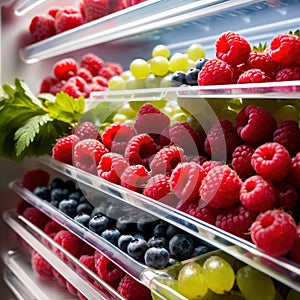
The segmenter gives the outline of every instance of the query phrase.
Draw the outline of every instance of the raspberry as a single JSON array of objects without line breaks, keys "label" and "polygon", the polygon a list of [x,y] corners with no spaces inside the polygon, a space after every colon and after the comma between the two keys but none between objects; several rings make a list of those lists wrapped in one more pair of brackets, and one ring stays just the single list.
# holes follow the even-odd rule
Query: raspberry
[{"label": "raspberry", "polygon": [[163,113],[157,108],[152,105],[152,104],[147,103],[142,105],[139,111],[134,124],[134,127],[138,133],[159,134],[170,124],[170,119],[167,115]]},{"label": "raspberry", "polygon": [[64,85],[67,83],[65,82],[67,81],[64,80],[60,81],[53,85],[50,89],[51,94],[55,95],[60,92],[63,91]]},{"label": "raspberry", "polygon": [[116,12],[121,10],[125,8],[123,2],[125,1],[121,0],[117,0],[113,1],[109,1],[110,7],[109,12],[110,10],[110,13]]},{"label": "raspberry", "polygon": [[124,275],[124,271],[111,261],[105,256],[98,251],[95,251],[94,257],[95,265],[95,269],[100,278],[104,280],[106,282],[110,282],[118,280]]},{"label": "raspberry", "polygon": [[184,153],[183,149],[177,146],[173,145],[174,146],[168,146],[158,151],[153,158],[150,163],[150,168],[152,175],[161,174],[170,175],[177,165],[178,163],[187,161],[187,159]]},{"label": "raspberry", "polygon": [[44,16],[35,16],[31,21],[29,28],[30,33],[36,43],[37,42],[46,39],[56,34],[55,21],[55,20],[52,16],[48,15]]},{"label": "raspberry", "polygon": [[121,154],[124,154],[125,150],[126,147],[130,139],[136,135],[137,135],[137,133],[135,129],[131,126],[127,124],[118,122],[116,122],[111,124],[105,128],[102,134],[102,139],[103,143],[108,150]]},{"label": "raspberry", "polygon": [[80,169],[90,173],[93,174],[97,174],[97,167],[101,158],[104,154],[109,152],[101,142],[97,140],[93,139],[86,139],[80,141],[75,145],[74,150],[74,166]]},{"label": "raspberry", "polygon": [[144,189],[143,194],[146,196],[151,198],[155,200],[160,200],[168,196],[171,192],[170,186],[169,177],[163,174],[157,174],[149,179]]},{"label": "raspberry", "polygon": [[17,205],[17,213],[21,215],[22,215],[26,208],[31,207],[33,206],[28,202],[26,200],[20,199],[19,203]]},{"label": "raspberry", "polygon": [[199,165],[193,162],[186,162],[184,163],[178,163],[174,170],[172,172],[170,178],[170,185],[174,193],[181,201],[186,202],[190,202],[194,200],[199,197],[199,189],[203,179],[207,175],[203,168]]},{"label": "raspberry", "polygon": [[98,129],[96,127],[93,123],[86,121],[85,122],[78,124],[78,125],[75,130],[74,134],[79,137],[80,140],[89,139],[95,139],[100,141],[101,143],[101,136]]},{"label": "raspberry", "polygon": [[114,76],[116,75],[114,70],[109,67],[105,66],[102,66],[104,67],[100,69],[102,70],[100,70],[98,75],[104,78],[108,81],[110,79]]},{"label": "raspberry", "polygon": [[90,93],[89,86],[82,77],[76,76],[72,76],[74,77],[69,78],[63,87],[62,90],[69,95],[76,99],[82,96],[83,97],[88,98]]},{"label": "raspberry", "polygon": [[290,171],[287,180],[288,178],[288,182],[297,188],[300,188],[300,152],[299,152],[295,155],[296,156],[292,158],[292,162]]},{"label": "raspberry", "polygon": [[145,133],[146,134],[139,134],[131,138],[125,150],[125,158],[129,163],[131,165],[135,164],[139,164],[143,165],[147,168],[149,168],[149,163],[150,159],[154,156],[158,149],[157,146],[153,140],[149,135]]},{"label": "raspberry", "polygon": [[289,153],[290,155],[294,155],[298,152],[300,151],[300,131],[298,123],[294,120],[285,120],[280,123],[277,127],[273,134],[273,141],[278,143],[284,146]]},{"label": "raspberry", "polygon": [[74,134],[59,138],[52,149],[52,155],[55,160],[68,164],[72,165],[73,161],[73,149],[78,142],[79,142],[79,138],[75,135],[72,135]]},{"label": "raspberry", "polygon": [[216,218],[215,226],[225,231],[235,235],[239,237],[245,238],[246,235],[249,231],[252,224],[255,220],[258,214],[248,209],[242,205],[238,205],[227,209],[219,213]]},{"label": "raspberry", "polygon": [[242,182],[236,172],[226,165],[217,166],[208,172],[207,176],[204,178],[200,187],[200,196],[203,201],[209,205],[216,208],[226,208],[235,205],[239,200],[239,194]]},{"label": "raspberry", "polygon": [[64,277],[57,271],[55,270],[57,269],[53,269],[54,278],[55,278],[59,285],[62,285],[60,286],[66,287],[66,281],[65,277]]},{"label": "raspberry", "polygon": [[300,38],[294,35],[290,34],[277,34],[272,40],[270,44],[270,53],[273,60],[281,64],[287,65],[290,64],[297,63],[299,59],[300,53]]},{"label": "raspberry", "polygon": [[43,170],[38,168],[38,169],[31,170],[26,172],[23,177],[22,181],[22,185],[23,187],[28,189],[28,190],[32,191],[38,186],[48,186],[50,180],[50,176],[49,173]]},{"label": "raspberry", "polygon": [[77,295],[78,294],[78,290],[77,289],[71,282],[67,281],[66,282],[66,287],[69,293],[73,295]]},{"label": "raspberry", "polygon": [[235,128],[230,120],[225,119],[217,122],[212,127],[207,134],[204,144],[205,151],[208,155],[212,157],[213,160],[219,160],[227,162],[227,161],[231,161],[233,151],[237,146],[241,144],[242,140],[238,135]]},{"label": "raspberry", "polygon": [[287,254],[292,248],[296,240],[297,236],[296,225],[294,219],[287,213],[281,210],[276,209],[272,210],[269,210],[259,215],[256,219],[252,224],[251,229],[251,236],[252,240],[257,247],[267,253],[274,256],[278,256]]},{"label": "raspberry", "polygon": [[274,142],[269,142],[271,143],[266,143],[258,147],[254,152],[252,156],[251,161],[252,166],[256,173],[270,180],[275,181],[280,181],[286,178],[290,170],[291,166],[291,159],[289,154],[285,147],[279,144]]},{"label": "raspberry", "polygon": [[275,119],[271,114],[261,107],[254,105],[247,105],[237,114],[236,119],[236,124],[237,132],[245,142],[258,142],[271,141],[272,137],[277,125]]},{"label": "raspberry", "polygon": [[92,83],[93,77],[93,76],[90,71],[82,67],[81,66],[78,70],[76,75],[82,78],[88,83]]},{"label": "raspberry", "polygon": [[[123,73],[123,69],[122,65],[116,62],[105,62],[104,65],[104,67],[108,67],[114,71],[115,75],[121,75],[122,71]],[[116,2],[115,0],[114,3]]]},{"label": "raspberry", "polygon": [[[97,83],[99,85],[104,87],[108,87],[108,80],[104,77],[100,75],[96,75],[98,76],[94,76],[92,81],[94,82],[92,83]],[[103,69],[102,67],[101,71]]]},{"label": "raspberry", "polygon": [[92,53],[88,53],[81,57],[80,67],[82,67],[90,71],[93,76],[97,76],[98,75],[100,70],[103,66],[104,63],[102,59],[96,55]]},{"label": "raspberry", "polygon": [[110,153],[112,152],[102,155],[102,156],[99,163],[97,167],[97,173],[99,177],[104,178],[104,179],[116,184],[120,184],[120,177],[123,172],[129,165],[128,163],[122,155],[115,153]]},{"label": "raspberry", "polygon": [[300,225],[298,225],[297,228],[297,236],[292,248],[291,249],[288,254],[288,258],[294,262],[300,264]]},{"label": "raspberry", "polygon": [[32,255],[31,260],[31,264],[34,271],[41,277],[47,279],[53,280],[54,278],[53,268],[38,252],[34,252]]},{"label": "raspberry", "polygon": [[[90,270],[94,273],[96,274],[97,272],[95,266],[95,262],[94,255],[88,255],[84,254],[79,257],[79,261]],[[77,269],[78,273],[79,273],[85,277],[88,277],[86,271],[79,267]],[[93,281],[89,278],[87,278],[91,281]]]},{"label": "raspberry", "polygon": [[230,84],[234,83],[234,70],[230,65],[223,61],[218,59],[210,59],[209,61],[205,63],[205,64],[201,70],[198,75],[198,84],[199,86],[210,85],[215,85]]},{"label": "raspberry", "polygon": [[255,172],[251,164],[251,157],[255,150],[254,146],[253,146],[249,144],[244,144],[239,146],[234,150],[234,151],[232,155],[232,162],[231,162],[233,169],[237,172],[240,177],[240,178],[245,179],[255,174]]},{"label": "raspberry", "polygon": [[237,33],[232,32],[228,31],[220,35],[215,44],[216,50],[216,57],[221,60],[229,64],[234,66],[238,65],[247,61],[249,54],[251,50],[251,47],[248,41]]},{"label": "raspberry", "polygon": [[22,216],[34,225],[41,229],[43,229],[49,220],[48,216],[47,216],[42,212],[38,209],[34,207],[28,207],[23,211]]},{"label": "raspberry", "polygon": [[53,7],[48,10],[48,15],[52,16],[54,19],[56,15],[58,11],[59,11],[63,8],[59,7]]},{"label": "raspberry", "polygon": [[135,191],[139,193],[142,193],[144,187],[151,176],[149,171],[142,165],[133,165],[128,167],[127,167],[121,175],[121,186],[128,188],[130,190]]},{"label": "raspberry", "polygon": [[89,82],[88,87],[90,94],[93,92],[101,92],[106,90],[108,88],[106,87],[105,87],[101,85],[100,85],[97,83],[90,83]]},{"label": "raspberry", "polygon": [[126,273],[121,280],[117,289],[118,293],[122,296],[126,298],[128,300],[138,300],[136,299],[150,300],[152,299],[150,290],[145,286],[140,283],[128,275]]},{"label": "raspberry", "polygon": [[[72,255],[78,258],[80,253],[81,241],[80,239],[71,232],[67,230],[60,230],[59,233],[58,231],[54,237],[54,240],[57,244],[61,246]],[[59,254],[61,256],[58,249],[56,249],[57,254]]]},{"label": "raspberry", "polygon": [[109,2],[111,1],[105,0],[81,0],[81,7],[83,11],[84,17],[85,15],[85,22],[89,22],[100,18],[108,14],[109,12]]},{"label": "raspberry", "polygon": [[290,211],[294,209],[296,206],[299,200],[299,195],[295,187],[285,182],[281,182],[277,183],[275,188],[276,190],[276,196],[275,207],[278,208],[282,208],[286,211]]},{"label": "raspberry", "polygon": [[65,58],[55,63],[53,72],[56,79],[60,81],[63,80],[67,80],[72,77],[76,75],[78,71],[78,65],[74,58]]},{"label": "raspberry", "polygon": [[40,91],[38,92],[43,93],[50,93],[51,91],[51,90],[56,83],[57,85],[57,79],[53,77],[49,76],[45,78],[44,78],[40,86]]},{"label": "raspberry", "polygon": [[275,189],[273,185],[269,180],[265,179],[261,176],[257,175],[253,175],[244,181],[242,184],[240,192],[240,200],[244,206],[248,209],[252,211],[261,212],[271,209],[275,203],[276,195]]},{"label": "raspberry", "polygon": [[50,235],[54,233],[56,234],[58,232],[63,229],[63,228],[60,224],[53,220],[49,220],[45,225],[43,229],[43,230],[46,234]]},{"label": "raspberry", "polygon": [[221,166],[223,163],[220,161],[209,160],[204,162],[203,161],[202,167],[207,174],[211,169],[212,169],[217,166]]},{"label": "raspberry", "polygon": [[238,77],[237,84],[251,83],[270,82],[271,80],[271,78],[267,76],[265,72],[259,69],[249,69],[245,71]]},{"label": "raspberry", "polygon": [[300,67],[296,66],[289,66],[284,68],[283,68],[278,71],[275,77],[275,81],[279,82],[282,81],[287,81],[300,80]]},{"label": "raspberry", "polygon": [[59,33],[72,29],[81,25],[85,22],[82,15],[79,9],[72,7],[64,7],[64,8],[58,11],[55,16],[55,28],[57,33]]}]

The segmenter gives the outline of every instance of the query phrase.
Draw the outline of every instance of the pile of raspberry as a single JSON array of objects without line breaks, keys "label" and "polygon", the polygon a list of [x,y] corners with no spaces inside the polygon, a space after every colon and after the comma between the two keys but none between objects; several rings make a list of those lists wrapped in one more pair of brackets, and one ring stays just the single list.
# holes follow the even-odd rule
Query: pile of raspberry
[{"label": "pile of raspberry", "polygon": [[29,26],[29,31],[33,39],[33,42],[37,42],[51,37],[55,35],[77,27],[89,22],[93,21],[115,12],[116,12],[144,1],[146,0],[80,0],[79,5],[77,6],[59,6],[51,8],[45,15],[38,15],[33,18]]},{"label": "pile of raspberry", "polygon": [[106,62],[99,56],[93,53],[87,53],[81,57],[79,61],[73,58],[65,58],[56,62],[53,67],[53,75],[48,76],[43,79],[40,85],[40,93],[50,93],[54,95],[60,92],[66,93],[76,99],[81,96],[85,98],[89,97],[91,92],[100,91],[105,91],[108,87],[108,82],[111,77],[122,74],[123,68],[119,63],[113,62]]},{"label": "pile of raspberry", "polygon": [[251,83],[288,81],[300,79],[300,37],[292,33],[284,33],[276,35],[271,41],[268,47],[261,46],[259,47],[252,47],[247,39],[235,32],[228,31],[221,34],[215,42],[215,51],[216,57],[207,61],[198,74],[198,86],[210,85],[237,84]]},{"label": "pile of raspberry", "polygon": [[[54,159],[74,166],[116,184],[124,187],[182,211],[239,237],[254,242],[261,249],[275,255],[288,255],[297,238],[297,224],[299,218],[300,158],[300,131],[298,123],[293,120],[284,120],[278,124],[274,117],[262,107],[253,104],[243,107],[236,116],[234,124],[227,119],[219,120],[206,134],[201,130],[197,131],[186,122],[171,123],[169,117],[151,104],[146,102],[140,109],[133,125],[122,123],[114,123],[106,127],[101,135],[92,123],[82,122],[71,135],[60,138],[54,146],[52,153]],[[256,222],[262,223],[261,214],[271,215],[279,213],[287,216],[284,221],[275,224],[271,218],[261,226],[262,233],[258,234]],[[268,245],[269,249],[261,245],[260,240],[269,241],[272,237],[272,243]],[[276,232],[284,232],[288,229],[289,234],[276,234]],[[87,132],[94,133],[90,137]]]}]

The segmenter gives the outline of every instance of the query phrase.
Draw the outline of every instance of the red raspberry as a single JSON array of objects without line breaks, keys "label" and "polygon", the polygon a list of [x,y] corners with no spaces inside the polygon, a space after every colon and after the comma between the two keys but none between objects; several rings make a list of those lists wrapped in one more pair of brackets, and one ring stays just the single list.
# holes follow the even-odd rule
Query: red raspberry
[{"label": "red raspberry", "polygon": [[97,173],[99,177],[104,178],[104,179],[116,184],[120,184],[120,177],[123,172],[129,165],[128,163],[122,155],[115,153],[110,153],[112,152],[102,155],[102,156],[99,163],[97,167]]},{"label": "red raspberry", "polygon": [[204,162],[203,161],[202,167],[207,174],[211,169],[212,169],[217,166],[220,166],[224,164],[220,161],[209,160]]},{"label": "red raspberry", "polygon": [[232,155],[232,162],[231,162],[233,169],[237,172],[240,177],[240,178],[245,179],[255,174],[255,172],[251,164],[251,157],[255,150],[254,146],[253,146],[249,144],[244,144],[239,146],[237,146]]},{"label": "red raspberry", "polygon": [[285,182],[280,182],[275,185],[276,192],[276,196],[275,207],[278,208],[282,208],[286,211],[292,211],[296,206],[299,200],[299,195],[296,188],[292,185]]},{"label": "red raspberry", "polygon": [[298,225],[297,228],[297,236],[292,248],[291,249],[288,254],[288,258],[294,262],[300,264],[300,225]]},{"label": "red raspberry", "polygon": [[130,190],[140,193],[142,193],[145,186],[147,182],[151,176],[149,171],[142,165],[133,165],[128,167],[127,167],[121,175],[121,186],[125,187]]},{"label": "red raspberry", "polygon": [[79,141],[75,146],[74,149],[74,166],[89,173],[93,174],[97,174],[97,167],[101,158],[104,154],[109,152],[101,142],[97,140],[93,139],[87,139]]},{"label": "red raspberry", "polygon": [[105,15],[109,14],[109,2],[111,1],[105,0],[81,0],[81,8],[85,17],[85,22],[89,22],[100,18],[105,16]]},{"label": "red raspberry", "polygon": [[275,256],[279,256],[287,254],[292,248],[296,240],[297,236],[296,225],[294,220],[291,215],[281,210],[273,209],[275,210],[269,210],[259,215],[253,223],[251,227],[251,236],[252,240],[257,247],[262,250],[268,254]]},{"label": "red raspberry", "polygon": [[118,293],[122,296],[126,298],[128,300],[138,300],[136,299],[150,300],[152,299],[150,290],[145,286],[140,283],[128,275],[126,273],[121,280],[117,289]]},{"label": "red raspberry", "polygon": [[34,207],[28,207],[23,211],[22,216],[34,225],[41,229],[43,229],[49,220],[48,216],[47,216],[42,212],[38,209]]},{"label": "red raspberry", "polygon": [[65,58],[55,63],[53,72],[56,79],[60,81],[63,80],[67,80],[72,77],[76,75],[78,71],[78,65],[74,58]]},{"label": "red raspberry", "polygon": [[75,135],[79,137],[80,140],[89,139],[95,139],[100,141],[101,143],[101,136],[99,132],[99,131],[94,124],[88,121],[84,121],[86,122],[79,123],[74,132]]},{"label": "red raspberry", "polygon": [[31,207],[33,206],[28,202],[22,199],[20,199],[19,203],[17,205],[17,213],[21,215],[22,215],[26,208]]},{"label": "red raspberry", "polygon": [[52,155],[55,160],[68,164],[72,165],[73,161],[73,149],[78,142],[80,141],[78,137],[74,134],[59,138],[52,149]]},{"label": "red raspberry", "polygon": [[[58,232],[57,232],[55,236],[54,235],[54,240],[57,244],[61,246],[72,255],[78,258],[79,257],[81,244],[82,244],[80,239],[71,232],[67,230],[62,230]],[[57,248],[56,253],[61,256],[62,256],[58,249]]]},{"label": "red raspberry", "polygon": [[54,19],[56,15],[58,11],[59,11],[63,8],[59,7],[53,7],[48,10],[48,15],[52,16]]},{"label": "red raspberry", "polygon": [[106,282],[110,282],[118,280],[124,275],[124,271],[121,269],[115,264],[105,256],[98,251],[95,251],[94,257],[95,265],[95,269],[100,278],[104,280]]},{"label": "red raspberry", "polygon": [[55,21],[53,17],[49,15],[45,15],[47,16],[36,16],[32,19],[30,24],[29,26],[29,30],[31,35],[34,39],[35,42],[40,41],[48,38],[55,35],[56,34]]},{"label": "red raspberry", "polygon": [[104,63],[102,59],[96,55],[92,53],[88,53],[81,57],[81,59],[80,66],[90,71],[93,76],[97,76],[98,75],[100,70],[103,66]]},{"label": "red raspberry", "polygon": [[273,60],[281,64],[287,65],[290,64],[296,63],[299,61],[300,53],[300,38],[294,35],[290,34],[277,34],[272,40],[270,44],[270,53]]},{"label": "red raspberry", "polygon": [[23,187],[28,189],[28,190],[32,191],[38,186],[48,186],[50,178],[50,177],[49,173],[43,170],[38,168],[38,169],[31,170],[26,172],[23,177],[22,181],[22,185]]},{"label": "red raspberry", "polygon": [[249,69],[245,71],[238,77],[237,84],[251,83],[270,82],[271,80],[271,78],[267,76],[265,72],[259,69]]},{"label": "red raspberry", "polygon": [[101,92],[107,90],[107,87],[105,87],[96,83],[90,83],[89,82],[88,87],[90,94],[93,92]]},{"label": "red raspberry", "polygon": [[146,103],[140,108],[134,124],[134,127],[138,133],[159,134],[170,124],[170,119],[167,115],[163,113],[157,108],[152,105],[153,104]]},{"label": "red raspberry", "polygon": [[292,162],[290,171],[287,178],[289,183],[293,185],[297,188],[300,188],[300,152],[299,152],[295,155],[296,156],[292,158]]},{"label": "red raspberry", "polygon": [[192,162],[196,162],[196,163],[201,165],[205,162],[209,160],[208,159],[206,156],[201,155],[198,155],[194,156],[188,156],[188,161]]},{"label": "red raspberry", "polygon": [[[96,274],[97,274],[97,272],[95,266],[95,262],[94,255],[88,255],[84,254],[79,257],[79,261],[91,271]],[[77,268],[77,272],[83,276],[83,277],[87,277],[88,280],[93,283],[94,280],[88,276],[87,272],[83,269],[78,266]]]},{"label": "red raspberry", "polygon": [[74,76],[74,77],[69,78],[65,85],[64,85],[62,90],[69,95],[76,99],[82,96],[83,97],[88,98],[90,93],[89,86],[82,77],[78,76]]},{"label": "red raspberry", "polygon": [[287,81],[300,80],[300,67],[298,66],[289,66],[284,68],[283,68],[278,71],[275,77],[275,81],[279,82],[282,81]]},{"label": "red raspberry", "polygon": [[[122,71],[123,73],[123,68],[121,64],[114,62],[105,62],[104,65],[104,67],[108,67],[114,71],[115,75],[121,75]],[[115,0],[114,2],[116,2]]]},{"label": "red raspberry", "polygon": [[300,151],[300,131],[299,126],[297,121],[293,120],[283,120],[277,127],[273,134],[273,141],[283,145],[290,154],[290,155],[294,155],[298,152]]},{"label": "red raspberry", "polygon": [[31,264],[34,271],[41,277],[46,279],[53,280],[54,278],[53,268],[48,261],[43,258],[38,252],[34,252],[32,255],[31,260]]},{"label": "red raspberry", "polygon": [[199,197],[199,189],[203,179],[207,175],[203,168],[199,165],[193,162],[185,162],[183,163],[178,163],[174,170],[172,172],[170,178],[170,185],[175,195],[183,202],[190,202],[194,200]]},{"label": "red raspberry", "polygon": [[56,83],[57,85],[57,79],[51,76],[47,76],[49,77],[44,78],[40,86],[40,91],[38,92],[43,93],[51,93],[51,90]]},{"label": "red raspberry", "polygon": [[145,133],[146,134],[139,134],[131,138],[125,150],[125,155],[124,153],[125,158],[129,163],[131,165],[135,164],[139,164],[143,165],[147,168],[149,168],[149,162],[152,157],[157,153],[158,149],[158,148],[153,139],[149,135]]},{"label": "red raspberry", "polygon": [[79,9],[72,7],[64,7],[64,8],[58,11],[55,16],[55,28],[57,33],[60,33],[77,27],[83,24],[84,20],[82,15]]},{"label": "red raspberry", "polygon": [[105,66],[104,67],[100,69],[98,76],[100,76],[104,78],[108,81],[111,78],[116,75],[115,71],[109,67]]},{"label": "red raspberry", "polygon": [[58,283],[60,285],[64,287],[66,287],[66,281],[65,277],[64,277],[57,271],[55,271],[57,270],[53,268],[53,271],[54,277]]},{"label": "red raspberry", "polygon": [[272,208],[275,202],[276,198],[276,193],[275,189],[273,185],[269,180],[265,179],[261,176],[257,175],[253,175],[247,179],[243,182],[240,191],[240,200],[244,206],[248,209],[252,211],[261,212],[268,210]]},{"label": "red raspberry", "polygon": [[[108,87],[108,79],[107,79],[104,77],[100,75],[96,75],[98,76],[94,76],[92,80],[92,82],[104,87]],[[101,71],[103,69],[102,67]]]},{"label": "red raspberry", "polygon": [[234,80],[234,70],[230,65],[223,61],[218,59],[210,59],[209,61],[205,63],[205,64],[201,70],[198,75],[198,84],[199,86],[210,85],[217,85],[230,84],[235,83]]},{"label": "red raspberry", "polygon": [[285,147],[279,144],[274,142],[269,142],[271,143],[266,143],[258,147],[254,152],[252,156],[251,161],[252,166],[256,173],[262,176],[267,179],[274,181],[280,181],[286,178],[290,170],[291,166],[291,159],[289,154]]},{"label": "red raspberry", "polygon": [[152,173],[152,175],[161,174],[170,175],[177,165],[178,163],[187,161],[187,159],[184,153],[183,149],[177,146],[173,145],[174,146],[168,146],[158,151],[153,158],[150,163],[150,169]]},{"label": "red raspberry", "polygon": [[43,229],[43,230],[46,234],[50,235],[54,233],[56,234],[58,232],[63,229],[63,228],[60,224],[53,220],[49,220],[45,225]]},{"label": "red raspberry", "polygon": [[78,295],[78,290],[71,282],[67,281],[66,282],[66,287],[69,293],[73,295]]},{"label": "red raspberry", "polygon": [[258,142],[271,141],[272,137],[277,125],[275,119],[271,114],[261,107],[254,105],[247,105],[237,114],[236,119],[236,124],[237,132],[245,142]]},{"label": "red raspberry", "polygon": [[229,64],[234,66],[238,65],[247,61],[249,54],[251,50],[251,47],[248,41],[237,33],[231,32],[230,31],[224,33],[219,36],[215,43],[216,49],[216,57],[221,60]]},{"label": "red raspberry", "polygon": [[121,0],[117,0],[113,1],[109,1],[110,7],[109,12],[110,10],[110,13],[116,12],[121,10],[125,8],[123,2],[125,1]]},{"label": "red raspberry", "polygon": [[200,187],[200,196],[203,201],[207,204],[213,207],[218,208],[226,208],[235,205],[239,200],[239,194],[242,182],[236,172],[226,165],[217,166],[208,172],[207,176],[204,178]]},{"label": "red raspberry", "polygon": [[65,82],[67,81],[63,80],[61,81],[60,81],[53,85],[50,89],[50,93],[54,95],[55,95],[60,92],[63,91],[64,85],[67,83]]},{"label": "red raspberry", "polygon": [[225,231],[235,235],[242,238],[245,238],[247,233],[248,233],[252,224],[255,220],[258,214],[258,213],[252,211],[248,209],[242,205],[238,205],[227,209],[219,213],[216,218],[215,226]]},{"label": "red raspberry", "polygon": [[93,77],[93,76],[90,71],[82,67],[81,66],[78,70],[76,75],[82,78],[88,83],[92,83]]},{"label": "red raspberry", "polygon": [[125,150],[126,147],[130,139],[136,135],[138,135],[136,131],[133,127],[128,124],[117,122],[111,124],[105,128],[102,134],[102,139],[103,143],[108,150],[121,154],[124,154]]},{"label": "red raspberry", "polygon": [[232,154],[236,147],[242,143],[241,139],[238,135],[235,128],[230,120],[225,119],[217,122],[213,126],[209,131],[205,140],[204,145],[205,150],[208,155],[212,157],[213,160],[219,160],[227,162],[232,160]]}]

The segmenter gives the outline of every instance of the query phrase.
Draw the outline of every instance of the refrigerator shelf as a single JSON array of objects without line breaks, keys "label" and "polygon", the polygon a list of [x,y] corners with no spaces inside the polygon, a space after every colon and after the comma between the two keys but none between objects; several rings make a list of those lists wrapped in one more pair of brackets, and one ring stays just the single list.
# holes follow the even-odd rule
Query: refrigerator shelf
[{"label": "refrigerator shelf", "polygon": [[[194,218],[167,205],[160,203],[142,195],[128,190],[120,186],[112,184],[94,175],[89,174],[72,166],[61,163],[48,156],[39,159],[39,162],[50,168],[75,180],[79,186],[87,187],[96,192],[101,193],[116,201],[123,204],[128,204],[142,210],[168,222],[199,238],[205,242],[235,257],[245,263],[254,267],[295,290],[300,291],[299,281],[300,277],[300,266],[284,258],[276,258],[266,254],[255,247],[255,245],[206,223]],[[58,222],[62,223],[73,231],[86,239],[88,243],[101,243],[96,246],[101,246],[102,241],[98,238],[95,240],[91,239],[92,235],[83,233],[78,231],[79,227],[73,221],[69,222],[69,220],[49,205],[49,203],[41,200],[16,182],[12,182],[10,186],[16,193],[49,215],[54,213]],[[136,263],[129,265],[130,259],[125,263],[127,257],[122,253],[118,258],[119,253],[111,250],[110,257],[116,264],[127,264],[124,267],[133,274],[141,273],[140,266]]]}]

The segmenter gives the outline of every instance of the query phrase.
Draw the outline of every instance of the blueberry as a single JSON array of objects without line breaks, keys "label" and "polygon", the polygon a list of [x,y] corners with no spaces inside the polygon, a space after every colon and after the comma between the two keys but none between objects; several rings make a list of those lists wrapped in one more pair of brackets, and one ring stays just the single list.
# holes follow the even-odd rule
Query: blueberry
[{"label": "blueberry", "polygon": [[90,219],[91,219],[90,215],[83,213],[79,214],[74,217],[74,220],[78,222],[83,225],[83,226],[88,227]]},{"label": "blueberry", "polygon": [[200,70],[196,68],[193,68],[189,70],[186,74],[186,83],[191,86],[197,86],[198,84],[198,75],[200,71]]},{"label": "blueberry", "polygon": [[68,198],[69,194],[68,190],[67,189],[59,188],[55,188],[50,191],[50,200],[53,201],[57,201],[59,202],[63,200]]},{"label": "blueberry", "polygon": [[171,78],[171,86],[174,87],[178,87],[182,85],[186,84],[186,74],[184,72],[180,71],[175,71],[177,72],[174,72]]},{"label": "blueberry", "polygon": [[80,203],[87,203],[88,202],[89,203],[88,199],[83,195],[81,195],[78,201]]},{"label": "blueberry", "polygon": [[89,229],[98,234],[100,234],[110,226],[110,221],[106,216],[102,215],[97,215],[93,217],[90,220],[88,225]]},{"label": "blueberry", "polygon": [[77,191],[73,191],[75,192],[70,193],[68,197],[69,199],[73,199],[77,201],[78,203],[79,201],[82,196],[83,195],[79,192]]},{"label": "blueberry", "polygon": [[136,218],[130,215],[125,215],[117,219],[116,228],[122,233],[127,233],[127,234],[136,232],[137,230],[137,223]]},{"label": "blueberry", "polygon": [[101,233],[101,237],[102,237],[107,240],[114,245],[116,245],[118,244],[118,240],[120,236],[120,233],[118,229],[114,228],[110,228],[105,230]]},{"label": "blueberry", "polygon": [[169,252],[164,248],[162,247],[151,247],[146,251],[144,256],[145,260],[145,264],[149,267],[157,269],[162,269],[166,267],[168,265],[170,256]]},{"label": "blueberry", "polygon": [[71,193],[75,191],[76,189],[76,185],[74,181],[70,179],[71,180],[66,180],[64,183],[64,187],[69,190],[69,193]]},{"label": "blueberry", "polygon": [[151,237],[148,241],[149,248],[150,247],[163,247],[167,249],[168,249],[168,242],[166,238],[162,236],[155,236]]},{"label": "blueberry", "polygon": [[194,250],[194,242],[192,238],[185,234],[181,233],[173,236],[169,242],[169,248],[171,256],[179,260],[183,260],[187,259],[191,257]]},{"label": "blueberry", "polygon": [[51,181],[49,186],[51,190],[53,189],[62,188],[64,187],[64,183],[63,179],[56,177],[58,178],[55,178]]},{"label": "blueberry", "polygon": [[148,244],[144,239],[136,238],[129,242],[129,243],[127,247],[127,253],[133,258],[140,261],[143,261],[144,259],[145,252],[146,252],[148,248]]},{"label": "blueberry", "polygon": [[93,210],[93,208],[91,204],[87,202],[86,203],[82,203],[78,204],[77,209],[77,213],[79,214],[84,213],[90,215],[91,215],[91,214]]},{"label": "blueberry", "polygon": [[127,249],[129,242],[130,242],[135,239],[134,238],[132,235],[128,234],[124,234],[120,236],[118,240],[118,246],[120,249],[126,253],[127,253]]},{"label": "blueberry", "polygon": [[141,233],[143,235],[146,237],[151,237],[153,234],[154,229],[156,225],[157,225],[159,221],[155,216],[150,215],[146,214],[148,215],[143,215],[138,218],[137,223],[137,228]]},{"label": "blueberry", "polygon": [[64,213],[70,217],[73,218],[77,215],[77,211],[76,210],[78,203],[73,199],[63,199],[59,204],[58,208]]},{"label": "blueberry", "polygon": [[182,230],[171,224],[170,224],[167,229],[166,235],[167,239],[171,239],[174,235],[181,233],[182,233]]},{"label": "blueberry", "polygon": [[146,239],[141,233],[137,232],[138,233],[134,233],[133,235],[135,239],[138,238],[138,239],[142,239],[146,241]]},{"label": "blueberry", "polygon": [[157,224],[154,228],[153,233],[154,236],[166,236],[168,225],[164,223],[159,223],[161,224]]},{"label": "blueberry", "polygon": [[202,68],[208,60],[207,58],[200,58],[202,59],[198,59],[195,63],[195,68],[201,70]]},{"label": "blueberry", "polygon": [[202,245],[195,247],[193,253],[192,252],[192,257],[193,257],[197,256],[202,255],[209,252],[210,250],[209,248],[203,245]]},{"label": "blueberry", "polygon": [[45,200],[49,201],[50,199],[50,192],[48,188],[49,187],[43,186],[37,186],[33,191],[34,194],[38,197],[44,200]]},{"label": "blueberry", "polygon": [[105,215],[112,220],[117,220],[119,218],[124,215],[123,207],[121,205],[113,203],[111,203],[108,207],[106,211]]}]

